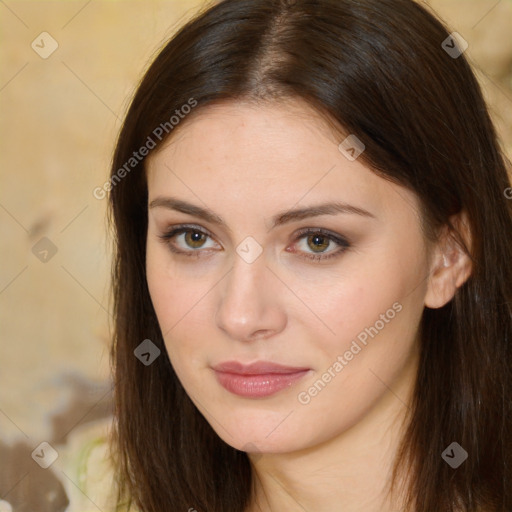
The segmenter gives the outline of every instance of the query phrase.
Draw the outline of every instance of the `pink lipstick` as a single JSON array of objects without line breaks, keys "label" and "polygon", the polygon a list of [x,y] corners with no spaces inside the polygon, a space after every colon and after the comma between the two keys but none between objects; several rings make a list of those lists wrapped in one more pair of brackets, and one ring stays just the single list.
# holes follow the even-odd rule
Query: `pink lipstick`
[{"label": "pink lipstick", "polygon": [[285,366],[270,362],[262,361],[245,365],[236,361],[229,361],[220,364],[213,367],[218,381],[225,389],[236,395],[248,398],[263,398],[274,394],[283,389],[291,386],[309,372],[310,368]]}]

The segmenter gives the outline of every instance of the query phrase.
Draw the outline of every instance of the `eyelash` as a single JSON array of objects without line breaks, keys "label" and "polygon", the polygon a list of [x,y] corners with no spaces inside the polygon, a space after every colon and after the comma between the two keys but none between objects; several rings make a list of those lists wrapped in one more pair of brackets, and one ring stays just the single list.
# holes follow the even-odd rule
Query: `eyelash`
[{"label": "eyelash", "polygon": [[[304,228],[298,232],[294,240],[293,244],[310,235],[320,235],[328,240],[333,242],[340,246],[339,249],[330,253],[326,256],[320,255],[325,253],[313,254],[304,254],[300,257],[318,262],[341,256],[351,245],[345,238],[321,228]],[[189,232],[194,232],[199,233],[208,237],[213,238],[208,232],[195,226],[187,225],[179,225],[174,227],[167,232],[158,236],[170,249],[174,253],[189,257],[200,257],[201,250],[182,251],[177,249],[171,242],[177,235]]]}]

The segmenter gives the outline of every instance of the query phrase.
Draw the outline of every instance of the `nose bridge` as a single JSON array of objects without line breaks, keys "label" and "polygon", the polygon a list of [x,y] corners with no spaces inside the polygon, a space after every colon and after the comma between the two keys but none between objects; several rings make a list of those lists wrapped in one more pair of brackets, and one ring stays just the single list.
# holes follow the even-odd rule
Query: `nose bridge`
[{"label": "nose bridge", "polygon": [[279,301],[279,292],[276,287],[275,278],[267,267],[265,258],[261,255],[251,262],[238,254],[236,254],[234,260],[233,267],[226,277],[222,294],[217,307],[216,316],[218,326],[233,338],[241,340],[251,339],[257,333],[260,337],[263,332],[267,334],[280,331],[284,327],[285,321],[285,314]]}]

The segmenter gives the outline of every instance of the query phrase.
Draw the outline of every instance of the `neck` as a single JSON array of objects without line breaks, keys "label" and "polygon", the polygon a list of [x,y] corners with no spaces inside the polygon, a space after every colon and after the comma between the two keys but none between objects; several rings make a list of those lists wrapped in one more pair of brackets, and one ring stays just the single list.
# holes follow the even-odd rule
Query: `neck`
[{"label": "neck", "polygon": [[346,512],[393,512],[404,509],[400,496],[391,496],[390,488],[393,465],[408,418],[416,369],[416,364],[412,366],[386,393],[371,411],[353,427],[321,444],[292,453],[264,454],[251,463],[253,470],[253,491],[251,503],[246,512],[273,512],[284,510],[291,512],[303,512],[308,509],[323,512],[341,511]]}]

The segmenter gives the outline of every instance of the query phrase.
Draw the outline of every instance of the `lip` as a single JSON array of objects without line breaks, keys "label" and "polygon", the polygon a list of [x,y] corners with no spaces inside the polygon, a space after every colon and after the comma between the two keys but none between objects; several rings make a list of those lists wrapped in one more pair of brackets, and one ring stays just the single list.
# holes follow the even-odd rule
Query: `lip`
[{"label": "lip", "polygon": [[239,396],[250,398],[262,398],[270,396],[281,390],[290,387],[309,372],[311,368],[287,366],[267,361],[260,361],[249,364],[243,364],[237,361],[228,361],[212,367],[215,372],[218,382],[228,391]]}]

